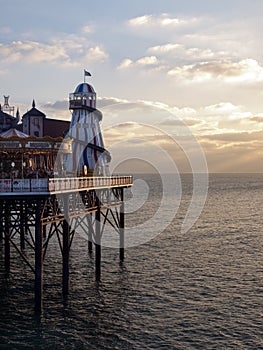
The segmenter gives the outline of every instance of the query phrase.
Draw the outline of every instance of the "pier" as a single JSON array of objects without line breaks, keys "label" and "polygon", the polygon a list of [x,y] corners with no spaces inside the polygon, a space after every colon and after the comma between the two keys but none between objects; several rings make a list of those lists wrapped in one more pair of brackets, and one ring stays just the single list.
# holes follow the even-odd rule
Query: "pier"
[{"label": "pier", "polygon": [[[89,177],[38,179],[0,179],[0,205],[1,219],[0,236],[4,243],[4,256],[5,266],[8,271],[11,267],[10,262],[11,253],[16,253],[32,271],[35,277],[35,310],[41,312],[43,305],[43,264],[50,240],[57,237],[61,253],[62,269],[62,287],[63,295],[67,295],[69,288],[69,275],[70,271],[69,264],[70,249],[76,232],[76,228],[81,228],[87,235],[87,253],[95,249],[95,276],[98,281],[101,276],[101,238],[107,224],[113,227],[119,236],[119,255],[120,261],[124,261],[124,189],[132,186],[132,176],[102,176],[98,177]],[[34,254],[34,262],[26,252],[29,248]]]},{"label": "pier", "polygon": [[[69,260],[71,246],[78,229],[86,235],[88,244],[87,253],[95,249],[95,271],[96,279],[100,281],[101,273],[101,245],[102,237],[107,225],[111,226],[119,237],[119,255],[120,261],[124,261],[124,190],[132,186],[132,177],[110,175],[110,165],[111,157],[110,153],[105,147],[100,124],[103,115],[96,107],[96,93],[93,87],[85,81],[85,74],[83,83],[78,84],[74,92],[69,94],[69,109],[72,115],[70,124],[48,119],[45,114],[37,109],[34,99],[31,109],[22,116],[22,123],[18,125],[19,115],[15,118],[0,109],[0,178],[0,238],[4,243],[4,257],[5,267],[7,271],[11,269],[11,255],[14,251],[34,273],[35,281],[35,310],[41,313],[43,301],[43,264],[51,239],[57,238],[61,254],[62,268],[62,290],[64,295],[68,295],[69,287],[69,275],[70,271]],[[5,120],[10,120],[8,126]],[[86,254],[85,250],[79,254]]]}]

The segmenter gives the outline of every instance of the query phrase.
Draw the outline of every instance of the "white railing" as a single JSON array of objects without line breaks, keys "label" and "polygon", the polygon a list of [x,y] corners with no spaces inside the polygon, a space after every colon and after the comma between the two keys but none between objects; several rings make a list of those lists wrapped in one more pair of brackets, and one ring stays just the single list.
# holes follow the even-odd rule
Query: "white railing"
[{"label": "white railing", "polygon": [[131,186],[133,182],[132,176],[112,176],[104,177],[77,177],[73,178],[69,177],[65,178],[57,178],[21,179],[0,179],[0,193],[3,192],[5,193],[10,192],[57,192],[73,190],[88,189],[92,189],[110,187],[120,187]]}]

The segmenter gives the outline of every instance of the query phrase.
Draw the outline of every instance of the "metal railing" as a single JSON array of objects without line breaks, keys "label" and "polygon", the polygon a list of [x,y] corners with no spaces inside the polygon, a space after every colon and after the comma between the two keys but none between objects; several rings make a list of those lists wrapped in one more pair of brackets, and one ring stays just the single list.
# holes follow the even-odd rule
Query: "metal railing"
[{"label": "metal railing", "polygon": [[0,193],[2,192],[6,193],[11,192],[57,192],[73,190],[90,189],[102,188],[117,187],[122,187],[131,186],[133,182],[132,176],[108,176],[104,177],[103,176],[99,177],[82,177],[50,178],[28,179],[0,179]]}]

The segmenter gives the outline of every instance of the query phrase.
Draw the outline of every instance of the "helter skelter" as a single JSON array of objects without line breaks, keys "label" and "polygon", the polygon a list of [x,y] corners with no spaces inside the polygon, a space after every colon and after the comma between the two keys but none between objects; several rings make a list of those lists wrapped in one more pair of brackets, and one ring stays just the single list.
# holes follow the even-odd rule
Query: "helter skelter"
[{"label": "helter skelter", "polygon": [[96,107],[96,93],[93,87],[85,82],[78,85],[74,93],[69,94],[69,108],[72,112],[72,118],[69,131],[68,136],[73,139],[72,152],[67,158],[67,171],[83,175],[100,175],[105,176],[109,175],[109,171],[110,153],[105,149],[102,134],[100,127],[100,123],[102,119],[102,114]]},{"label": "helter skelter", "polygon": [[[96,108],[96,94],[92,86],[86,82],[84,77],[84,83],[79,84],[74,93],[69,95],[69,108],[72,112],[72,118],[69,132],[57,153],[60,165],[61,158],[65,159],[58,177],[48,176],[42,186],[35,186],[38,179],[18,178],[0,179],[0,181],[11,185],[0,187],[0,241],[2,238],[5,266],[8,271],[11,267],[11,253],[15,253],[14,258],[23,260],[35,275],[35,308],[38,312],[42,310],[43,300],[43,264],[50,241],[56,237],[58,242],[58,249],[61,253],[62,261],[62,286],[63,294],[67,295],[69,289],[70,271],[69,259],[71,246],[80,228],[87,241],[87,251],[80,252],[81,255],[91,251],[95,245],[95,276],[98,281],[101,276],[101,246],[102,236],[107,225],[114,228],[115,233],[119,236],[119,253],[120,261],[124,260],[124,189],[132,186],[132,177],[109,175],[109,169],[110,155],[104,146],[100,125],[102,114]],[[33,251],[33,260],[32,254],[28,254],[28,250]],[[19,144],[19,136],[16,136],[17,141]],[[25,138],[22,144],[26,144]]]}]

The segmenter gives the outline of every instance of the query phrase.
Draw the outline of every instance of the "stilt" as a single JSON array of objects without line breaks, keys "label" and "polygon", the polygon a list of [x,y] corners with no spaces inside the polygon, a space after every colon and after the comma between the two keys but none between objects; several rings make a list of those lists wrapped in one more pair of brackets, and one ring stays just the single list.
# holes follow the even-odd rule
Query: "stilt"
[{"label": "stilt", "polygon": [[43,229],[41,221],[41,201],[39,198],[37,201],[36,213],[35,230],[35,310],[36,312],[40,312],[42,311],[43,303],[43,298],[42,294],[43,290],[43,251],[42,247],[43,243],[42,230]]},{"label": "stilt", "polygon": [[[43,239],[46,240],[47,236],[47,225],[43,225]],[[48,216],[47,209],[45,209],[44,212],[43,216],[46,217]]]},{"label": "stilt", "polygon": [[92,222],[92,213],[91,213],[87,215],[88,229],[88,251],[91,255],[93,246],[92,241],[93,241],[92,236],[93,229]]},{"label": "stilt", "polygon": [[4,233],[5,251],[5,266],[6,270],[9,270],[10,268],[10,219],[11,221],[10,214],[10,207],[9,203],[6,202],[5,205],[5,228]]},{"label": "stilt", "polygon": [[99,281],[101,276],[101,230],[100,215],[101,217],[100,208],[100,201],[98,197],[96,199],[97,209],[95,215],[95,254],[96,252],[95,261],[95,265],[96,280]]},{"label": "stilt", "polygon": [[24,218],[25,222],[24,220],[25,226],[25,234],[28,234],[30,229],[29,226],[29,216],[28,205],[28,201],[25,201],[24,212],[24,216],[25,220]]},{"label": "stilt", "polygon": [[121,189],[121,201],[122,203],[120,209],[120,226],[119,230],[120,238],[120,249],[119,254],[120,258],[120,262],[123,262],[124,260],[124,223],[125,225],[124,218],[124,202],[123,189]]},{"label": "stilt", "polygon": [[63,202],[64,200],[64,210],[63,231],[63,249],[62,253],[63,257],[63,294],[65,297],[68,293],[69,287],[69,258],[70,240],[70,236],[69,217],[69,213],[68,202],[69,198],[68,195],[64,195]]},{"label": "stilt", "polygon": [[25,223],[24,209],[24,205],[23,201],[20,201],[20,246],[21,250],[24,250],[25,248],[25,226],[24,221]]},{"label": "stilt", "polygon": [[[0,220],[0,242],[4,237],[4,224],[2,220]],[[0,213],[3,213],[4,209],[4,205],[2,201],[0,201]]]}]

